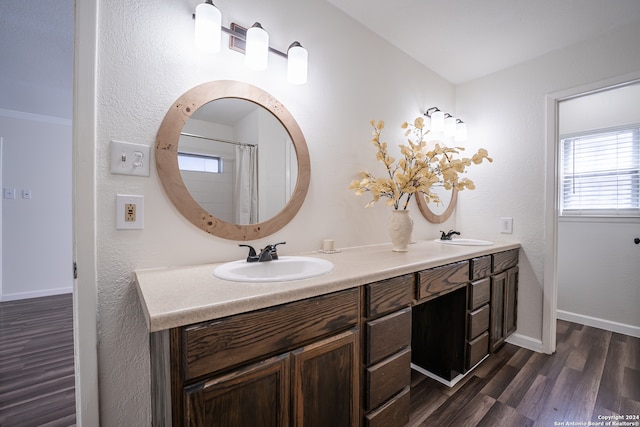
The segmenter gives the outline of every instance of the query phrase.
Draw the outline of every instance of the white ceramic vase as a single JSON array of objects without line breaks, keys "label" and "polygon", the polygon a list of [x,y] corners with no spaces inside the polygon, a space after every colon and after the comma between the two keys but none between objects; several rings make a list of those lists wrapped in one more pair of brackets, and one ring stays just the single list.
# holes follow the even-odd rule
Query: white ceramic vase
[{"label": "white ceramic vase", "polygon": [[392,251],[399,252],[404,252],[408,251],[408,244],[410,244],[413,227],[413,221],[409,215],[409,210],[393,210],[388,221],[388,231],[391,239],[392,247]]}]

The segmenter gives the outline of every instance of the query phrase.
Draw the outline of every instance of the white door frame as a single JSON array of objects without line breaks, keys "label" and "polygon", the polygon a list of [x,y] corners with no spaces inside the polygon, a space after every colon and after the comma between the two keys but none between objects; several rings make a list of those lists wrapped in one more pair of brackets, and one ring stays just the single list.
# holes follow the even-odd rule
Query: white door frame
[{"label": "white door frame", "polygon": [[77,265],[77,277],[74,281],[73,303],[74,325],[76,413],[76,425],[90,427],[99,425],[99,403],[97,345],[97,279],[96,246],[96,176],[95,172],[96,150],[96,77],[98,17],[98,0],[75,0],[74,32],[73,112],[72,129],[73,151],[73,253],[74,261]]},{"label": "white door frame", "polygon": [[557,280],[557,240],[558,208],[559,204],[558,195],[558,102],[626,84],[640,79],[640,72],[635,72],[549,94],[546,98],[546,138],[545,211],[545,251],[544,270],[542,351],[549,354],[555,352],[556,344],[557,300],[558,285]]}]

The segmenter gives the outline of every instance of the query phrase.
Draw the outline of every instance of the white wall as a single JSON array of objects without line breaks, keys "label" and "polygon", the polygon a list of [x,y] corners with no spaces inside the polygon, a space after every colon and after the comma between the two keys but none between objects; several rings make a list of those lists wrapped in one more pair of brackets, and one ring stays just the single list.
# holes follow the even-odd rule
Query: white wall
[{"label": "white wall", "polygon": [[[2,168],[2,186],[16,189],[15,199],[2,199],[2,279],[0,289],[0,301],[30,298],[73,292],[72,264],[71,131],[71,120],[0,109],[0,135],[3,139]],[[31,190],[31,199],[22,198],[22,190]]]},{"label": "white wall", "polygon": [[[535,343],[542,339],[542,312],[545,269],[554,267],[545,265],[545,227],[553,224],[545,224],[545,205],[549,199],[545,193],[546,159],[546,124],[545,99],[548,94],[640,70],[640,28],[628,26],[593,41],[550,53],[535,60],[456,87],[456,111],[469,125],[469,140],[488,149],[495,160],[490,168],[484,168],[473,175],[482,191],[468,192],[460,195],[457,213],[458,226],[469,233],[483,237],[497,229],[499,216],[510,216],[514,218],[514,234],[508,237],[519,240],[522,244],[518,318],[518,333]],[[615,302],[611,301],[611,307],[615,307]]]},{"label": "white wall", "polygon": [[[633,238],[640,236],[640,218],[561,218],[558,225],[558,308],[560,317],[630,334],[640,337],[640,311],[638,307],[640,292],[638,285],[640,274],[640,246],[633,243]],[[563,101],[559,105],[559,134],[563,135],[640,123],[640,84],[636,84]]]},{"label": "white wall", "polygon": [[[269,55],[270,67],[265,73],[246,70],[241,54],[224,49],[219,55],[202,55],[194,50],[192,41],[193,25],[191,14],[198,1],[137,2],[135,9],[125,0],[99,1],[96,163],[98,346],[101,425],[150,425],[148,334],[133,282],[134,269],[195,264],[241,258],[245,253],[236,243],[206,234],[183,218],[168,200],[153,167],[149,178],[120,176],[109,174],[109,140],[116,139],[153,145],[160,122],[175,99],[188,89],[206,81],[224,79],[242,80],[264,89],[288,107],[303,131],[309,147],[312,171],[309,193],[298,215],[279,232],[251,245],[260,246],[267,242],[288,241],[280,250],[284,255],[318,248],[323,238],[334,238],[338,247],[388,242],[385,225],[390,209],[382,204],[366,210],[367,197],[357,198],[347,188],[360,169],[380,170],[372,147],[369,121],[373,118],[388,122],[388,140],[400,140],[403,131],[398,126],[434,105],[453,111],[454,87],[339,12],[323,0],[281,0],[266,2],[242,0],[220,4],[226,26],[232,19],[247,26],[259,20],[271,35],[271,45],[282,50],[297,39],[309,50],[309,83],[295,87],[286,82],[286,62],[276,55]],[[145,198],[145,229],[137,231],[114,230],[115,193],[142,194]],[[436,238],[440,227],[422,220],[414,207],[415,239]],[[328,23],[341,31],[327,31]]]}]

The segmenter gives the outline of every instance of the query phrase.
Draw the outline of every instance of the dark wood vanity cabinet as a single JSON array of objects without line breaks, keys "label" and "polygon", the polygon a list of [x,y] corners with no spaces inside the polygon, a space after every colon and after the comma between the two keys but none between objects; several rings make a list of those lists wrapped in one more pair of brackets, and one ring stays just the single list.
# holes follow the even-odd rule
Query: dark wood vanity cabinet
[{"label": "dark wood vanity cabinet", "polygon": [[363,425],[372,427],[401,426],[406,424],[409,420],[411,365],[411,304],[413,300],[415,284],[414,273],[401,276],[363,286],[363,321],[365,333],[363,345],[363,396],[362,400],[363,416]]},{"label": "dark wood vanity cabinet", "polygon": [[505,339],[515,331],[517,326],[518,263],[518,249],[492,254],[491,299],[490,334],[490,348],[492,352],[496,351],[504,343]]},{"label": "dark wood vanity cabinet", "polygon": [[465,372],[466,368],[467,323],[468,289],[470,277],[470,262],[466,260],[422,271],[416,273],[417,280],[416,295],[417,299],[412,311],[412,363],[418,368],[436,375],[448,381]]},{"label": "dark wood vanity cabinet", "polygon": [[518,274],[518,248],[482,256],[395,277],[354,288],[254,311],[153,333],[150,339],[152,358],[153,425],[194,426],[230,425],[237,426],[402,426],[409,422],[411,367],[434,374],[452,384],[500,346],[516,327]]},{"label": "dark wood vanity cabinet", "polygon": [[224,425],[243,426],[297,426],[358,425],[360,416],[359,371],[360,367],[359,320],[360,309],[359,289],[352,289],[271,308],[171,330],[171,398],[173,426],[200,426]]},{"label": "dark wood vanity cabinet", "polygon": [[516,328],[518,269],[518,249],[514,249],[417,272],[416,300],[413,307],[412,346],[412,363],[418,368],[430,372],[448,382],[469,371],[500,346]]}]

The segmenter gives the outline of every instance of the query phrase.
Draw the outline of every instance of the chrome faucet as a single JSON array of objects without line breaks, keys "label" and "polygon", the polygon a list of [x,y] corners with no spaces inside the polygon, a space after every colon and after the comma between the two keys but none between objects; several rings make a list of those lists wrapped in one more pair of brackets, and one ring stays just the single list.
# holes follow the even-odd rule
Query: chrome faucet
[{"label": "chrome faucet", "polygon": [[260,252],[261,253],[257,254],[255,249],[249,245],[239,244],[240,247],[245,247],[249,248],[249,254],[246,260],[248,262],[262,262],[274,260],[278,260],[277,246],[282,244],[286,244],[286,242],[281,242],[279,243],[266,245]]},{"label": "chrome faucet", "polygon": [[440,232],[442,233],[440,239],[441,240],[452,240],[452,236],[455,235],[460,235],[460,232],[452,230],[448,230],[450,231],[446,233],[443,231]]}]

